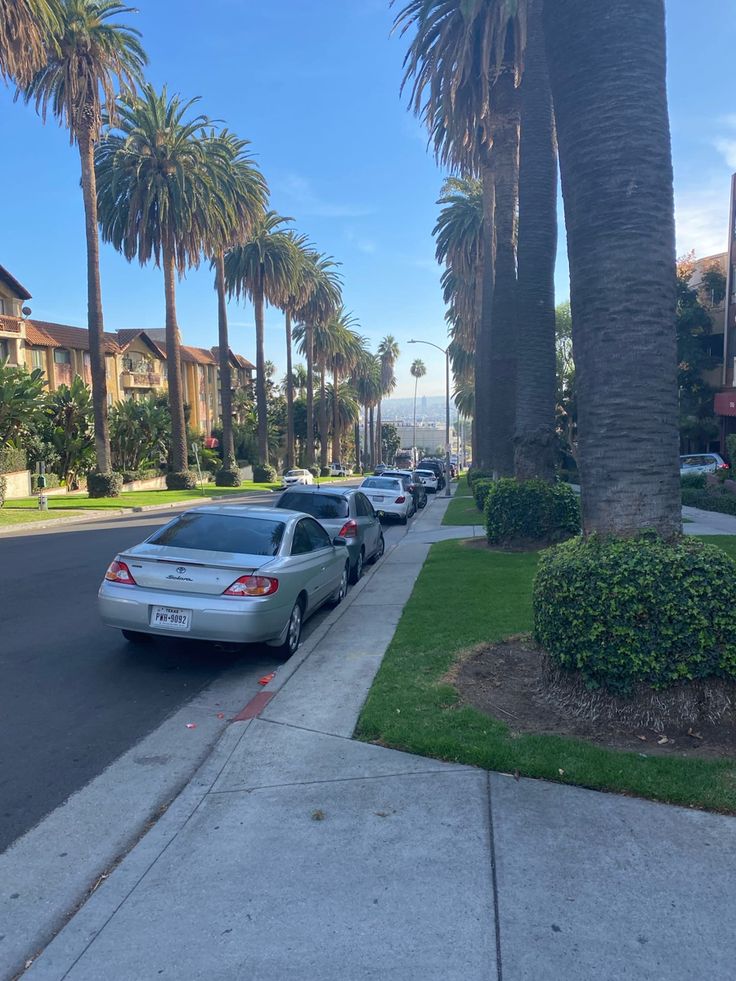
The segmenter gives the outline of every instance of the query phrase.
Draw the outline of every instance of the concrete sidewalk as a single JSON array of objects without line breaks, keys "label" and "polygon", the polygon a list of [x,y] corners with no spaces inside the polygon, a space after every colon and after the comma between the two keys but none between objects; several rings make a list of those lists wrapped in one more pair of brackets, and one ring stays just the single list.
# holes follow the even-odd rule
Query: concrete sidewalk
[{"label": "concrete sidewalk", "polygon": [[279,672],[260,700],[260,716],[233,723],[206,764],[160,820],[105,881],[24,976],[29,981],[156,981],[298,981],[592,981],[688,981],[736,976],[736,936],[733,927],[736,884],[730,870],[736,858],[736,822],[729,818],[451,765],[353,741],[351,735],[362,704],[433,538],[441,534],[442,501],[437,499],[372,577],[358,585],[309,656]]}]

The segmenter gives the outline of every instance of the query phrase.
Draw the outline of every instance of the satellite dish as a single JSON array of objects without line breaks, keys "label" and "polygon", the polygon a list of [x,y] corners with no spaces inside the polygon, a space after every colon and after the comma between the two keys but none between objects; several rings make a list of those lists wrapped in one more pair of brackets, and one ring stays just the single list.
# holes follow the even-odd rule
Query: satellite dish
[{"label": "satellite dish", "polygon": [[21,311],[23,316],[27,318],[31,315],[32,311],[33,310],[29,307],[27,306],[23,306]]}]

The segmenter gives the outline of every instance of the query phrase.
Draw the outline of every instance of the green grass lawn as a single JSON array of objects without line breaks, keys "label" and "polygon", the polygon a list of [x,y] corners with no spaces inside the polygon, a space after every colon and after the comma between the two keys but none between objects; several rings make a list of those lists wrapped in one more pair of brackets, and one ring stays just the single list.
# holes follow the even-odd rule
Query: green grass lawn
[{"label": "green grass lawn", "polygon": [[[251,481],[243,484],[238,488],[219,488],[212,485],[205,485],[203,494],[201,490],[177,491],[158,490],[125,492],[118,497],[90,499],[87,494],[55,495],[48,495],[49,510],[72,509],[118,509],[160,504],[166,504],[190,501],[195,502],[203,497],[208,498],[230,497],[245,492],[279,489],[281,484],[257,484]],[[38,504],[37,496],[6,501],[5,509],[37,509]]]},{"label": "green grass lawn", "polygon": [[0,528],[19,525],[30,524],[45,520],[66,519],[84,514],[83,510],[58,510],[53,513],[36,510],[19,510],[4,508],[0,510]]},{"label": "green grass lawn", "polygon": [[[539,734],[514,735],[506,724],[470,707],[462,707],[455,687],[441,681],[459,652],[479,644],[532,630],[531,586],[537,562],[537,553],[505,553],[473,549],[453,540],[433,546],[374,683],[358,723],[356,737],[417,754],[523,775],[731,813],[736,812],[736,761],[711,761],[670,757],[650,757],[598,747],[578,739]],[[711,536],[704,538],[736,558],[736,537]]]},{"label": "green grass lawn", "polygon": [[465,476],[460,476],[457,489],[449,505],[443,518],[442,524],[448,526],[484,525],[484,515],[477,509]]}]

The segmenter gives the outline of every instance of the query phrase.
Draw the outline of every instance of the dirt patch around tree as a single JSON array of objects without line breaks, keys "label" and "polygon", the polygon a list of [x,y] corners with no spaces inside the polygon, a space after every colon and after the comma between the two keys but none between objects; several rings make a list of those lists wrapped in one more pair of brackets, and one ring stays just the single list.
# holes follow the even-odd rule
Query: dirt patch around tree
[{"label": "dirt patch around tree", "polygon": [[476,648],[463,653],[444,679],[456,687],[463,703],[507,724],[513,733],[545,733],[584,739],[598,746],[648,755],[699,758],[736,757],[736,683],[712,679],[676,686],[661,694],[641,687],[630,699],[617,698],[601,691],[589,692],[579,677],[552,666],[547,655],[537,647],[528,635],[510,638],[502,643]]}]

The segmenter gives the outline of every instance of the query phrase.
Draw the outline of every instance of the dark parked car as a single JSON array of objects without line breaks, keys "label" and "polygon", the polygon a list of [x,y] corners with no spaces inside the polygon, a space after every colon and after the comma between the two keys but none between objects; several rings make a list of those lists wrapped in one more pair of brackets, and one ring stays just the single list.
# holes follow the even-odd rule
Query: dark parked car
[{"label": "dark parked car", "polygon": [[377,561],[383,554],[385,546],[380,521],[370,501],[357,487],[337,487],[333,484],[320,487],[301,486],[290,488],[282,494],[276,505],[277,508],[301,512],[311,515],[325,528],[331,539],[338,537],[346,540],[350,559],[350,575],[353,583],[361,579],[364,563]]},{"label": "dark parked car", "polygon": [[387,465],[382,463],[378,463],[380,464],[376,464],[373,470],[373,474],[376,476],[382,475],[384,471],[388,469]]},{"label": "dark parked car", "polygon": [[437,474],[438,480],[438,491],[444,489],[446,483],[445,474],[445,469],[443,463],[438,460],[430,458],[422,459],[416,468],[419,470],[431,469]]}]

